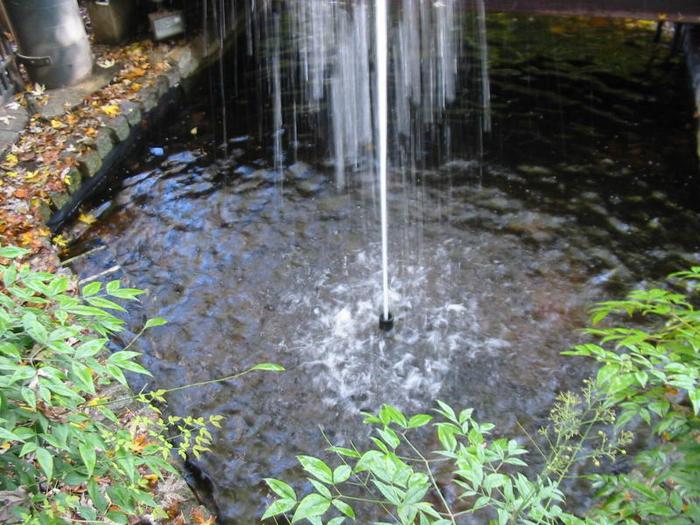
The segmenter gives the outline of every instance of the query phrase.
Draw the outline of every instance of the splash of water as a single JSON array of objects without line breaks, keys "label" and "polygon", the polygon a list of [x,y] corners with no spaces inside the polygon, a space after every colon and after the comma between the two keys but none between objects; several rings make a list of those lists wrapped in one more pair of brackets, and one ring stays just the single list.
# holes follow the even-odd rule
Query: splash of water
[{"label": "splash of water", "polygon": [[388,65],[387,20],[386,0],[376,0],[376,65],[378,132],[378,166],[380,185],[381,230],[382,248],[382,278],[383,300],[383,320],[389,320],[389,289],[388,266],[388,222],[387,199],[387,174],[388,154],[387,147],[388,125],[388,89],[387,85]]}]

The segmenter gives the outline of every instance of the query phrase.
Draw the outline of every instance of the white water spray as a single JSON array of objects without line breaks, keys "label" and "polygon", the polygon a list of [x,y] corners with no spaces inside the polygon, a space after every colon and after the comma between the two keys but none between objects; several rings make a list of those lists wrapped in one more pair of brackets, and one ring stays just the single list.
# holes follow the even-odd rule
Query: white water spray
[{"label": "white water spray", "polygon": [[388,88],[387,84],[388,68],[387,17],[386,0],[376,0],[376,66],[377,100],[378,144],[377,150],[380,185],[380,204],[382,251],[383,318],[385,322],[389,320],[389,290],[388,267],[388,222],[387,199],[387,174],[388,154],[387,150],[388,122]]}]

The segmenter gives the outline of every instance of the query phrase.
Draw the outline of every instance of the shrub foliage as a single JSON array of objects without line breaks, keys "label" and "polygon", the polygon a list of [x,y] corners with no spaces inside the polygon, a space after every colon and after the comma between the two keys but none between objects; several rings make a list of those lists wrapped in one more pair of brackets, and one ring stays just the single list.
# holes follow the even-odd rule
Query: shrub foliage
[{"label": "shrub foliage", "polygon": [[[120,302],[137,300],[143,291],[121,286],[120,281],[88,283],[77,297],[69,277],[33,271],[27,266],[10,262],[25,252],[15,247],[0,247],[0,259],[9,260],[10,264],[0,265],[0,503],[0,523],[41,523],[39,524],[102,522],[128,523],[130,517],[164,517],[152,496],[150,486],[166,472],[174,470],[169,462],[171,450],[183,457],[190,453],[196,456],[207,450],[212,438],[209,428],[219,426],[222,416],[161,418],[153,402],[163,403],[167,394],[176,390],[237,378],[255,370],[282,371],[277,364],[261,364],[231,376],[165,390],[157,390],[133,395],[124,387],[120,399],[114,399],[114,386],[127,386],[125,373],[150,374],[136,360],[140,354],[132,349],[133,343],[147,329],[166,324],[162,318],[150,319],[131,342],[118,351],[110,352],[107,347],[110,336],[125,330],[125,322],[113,314],[126,311]],[[114,407],[128,404],[126,416]],[[136,410],[144,403],[150,410]]]}]

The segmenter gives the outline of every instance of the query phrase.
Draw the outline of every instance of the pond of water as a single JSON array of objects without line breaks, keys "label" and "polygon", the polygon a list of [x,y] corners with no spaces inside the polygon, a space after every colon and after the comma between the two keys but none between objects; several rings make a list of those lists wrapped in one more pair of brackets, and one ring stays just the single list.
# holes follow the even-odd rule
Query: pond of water
[{"label": "pond of water", "polygon": [[439,398],[458,407],[473,406],[479,419],[496,423],[499,434],[519,435],[518,422],[531,430],[542,423],[556,394],[577,387],[592,370],[588,363],[559,355],[578,339],[591,304],[700,261],[697,168],[693,152],[690,101],[680,57],[670,57],[667,45],[653,43],[653,30],[637,24],[596,20],[496,15],[488,17],[492,133],[483,133],[477,55],[466,30],[463,81],[445,116],[454,125],[447,152],[434,153],[445,140],[425,142],[425,161],[390,172],[389,196],[392,310],[397,320],[395,331],[385,335],[376,329],[381,302],[380,237],[374,175],[359,167],[341,186],[313,134],[299,132],[297,153],[280,162],[273,153],[275,136],[259,133],[264,95],[240,87],[250,75],[241,74],[237,92],[227,77],[227,147],[222,148],[221,94],[217,68],[202,83],[173,124],[151,133],[149,146],[130,160],[109,196],[112,210],[88,236],[82,247],[106,247],[73,263],[83,278],[117,267],[106,279],[118,278],[149,293],[131,321],[136,328],[145,316],[162,316],[170,322],[143,338],[144,361],[159,386],[165,388],[227,375],[259,362],[279,362],[288,370],[280,375],[260,374],[239,381],[179,392],[170,399],[170,410],[179,414],[227,416],[211,453],[191,463],[201,472],[224,523],[253,523],[266,504],[265,476],[305,482],[296,468],[295,454],[319,454],[325,445],[319,426],[339,445],[367,438],[359,413],[390,402],[408,411],[428,411]]}]

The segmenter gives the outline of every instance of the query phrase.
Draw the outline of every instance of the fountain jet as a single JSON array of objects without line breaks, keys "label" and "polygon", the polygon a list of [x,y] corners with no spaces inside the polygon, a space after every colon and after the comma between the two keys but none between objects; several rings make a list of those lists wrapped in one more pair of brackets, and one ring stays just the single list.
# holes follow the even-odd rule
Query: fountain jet
[{"label": "fountain jet", "polygon": [[381,329],[388,332],[393,326],[394,320],[389,310],[388,248],[388,222],[387,199],[387,171],[388,155],[387,151],[388,121],[388,54],[387,31],[387,15],[386,0],[376,0],[376,8],[375,12],[376,22],[375,38],[376,48],[376,62],[378,143],[377,154],[380,188],[381,237],[382,243],[382,268],[383,308],[379,323]]}]

